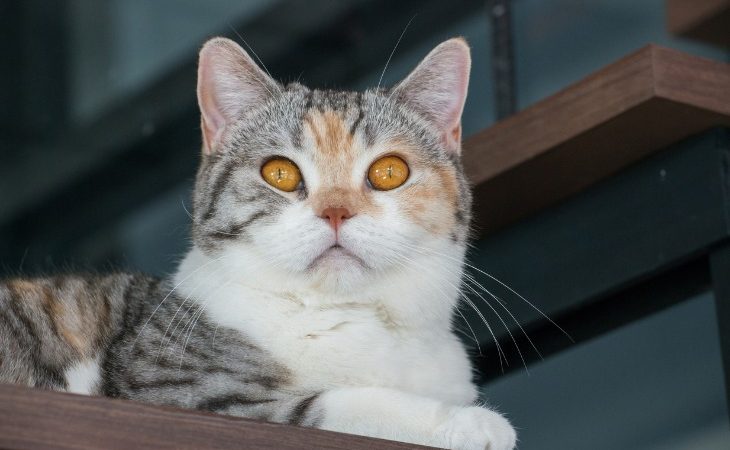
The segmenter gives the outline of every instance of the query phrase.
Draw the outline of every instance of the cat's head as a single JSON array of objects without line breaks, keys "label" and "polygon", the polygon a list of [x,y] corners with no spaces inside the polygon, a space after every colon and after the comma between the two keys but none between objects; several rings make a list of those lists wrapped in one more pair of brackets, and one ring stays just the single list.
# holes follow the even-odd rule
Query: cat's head
[{"label": "cat's head", "polygon": [[206,43],[200,53],[198,95],[202,116],[203,154],[194,194],[194,243],[212,258],[221,258],[233,273],[318,287],[337,292],[363,289],[390,274],[414,272],[433,279],[429,271],[442,264],[454,271],[453,282],[458,283],[470,219],[471,195],[460,164],[461,116],[467,90],[470,65],[470,51],[464,39],[451,39],[434,48],[409,76],[391,89],[370,89],[361,93],[335,90],[313,90],[296,83],[281,85],[264,72],[239,45],[219,37]]}]

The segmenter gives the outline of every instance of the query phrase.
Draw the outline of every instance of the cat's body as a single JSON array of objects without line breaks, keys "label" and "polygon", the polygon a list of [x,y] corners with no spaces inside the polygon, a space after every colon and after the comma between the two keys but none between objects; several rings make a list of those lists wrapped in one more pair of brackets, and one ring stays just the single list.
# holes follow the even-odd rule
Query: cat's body
[{"label": "cat's body", "polygon": [[[173,278],[164,281],[127,273],[100,277],[62,277],[0,283],[0,380],[81,393],[118,397],[452,448],[513,449],[516,435],[507,421],[491,410],[472,406],[478,396],[465,350],[452,331],[452,314],[458,302],[471,199],[459,161],[460,117],[468,76],[468,50],[462,40],[450,40],[438,47],[405,81],[391,91],[375,90],[358,93],[310,90],[297,84],[282,87],[262,73],[239,47],[221,38],[208,43],[201,53],[198,93],[203,117],[204,153],[194,195],[194,245]],[[391,158],[385,176],[390,184],[403,163],[407,174],[394,188],[373,177],[375,162]],[[269,181],[262,166],[275,162],[277,181],[287,181],[287,170],[296,170],[296,190]]]}]

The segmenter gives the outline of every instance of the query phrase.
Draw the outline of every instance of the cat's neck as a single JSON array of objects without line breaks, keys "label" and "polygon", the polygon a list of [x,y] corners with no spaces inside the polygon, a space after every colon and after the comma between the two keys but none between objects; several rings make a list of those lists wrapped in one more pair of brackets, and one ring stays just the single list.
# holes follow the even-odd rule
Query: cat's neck
[{"label": "cat's neck", "polygon": [[[438,274],[424,273],[423,268],[402,268],[378,275],[367,283],[344,292],[332,292],[307,281],[305,277],[288,276],[254,267],[249,270],[233,270],[225,257],[212,257],[194,246],[181,263],[173,280],[178,294],[205,303],[206,308],[220,317],[227,317],[234,322],[237,314],[259,313],[264,314],[275,314],[301,308],[326,310],[331,309],[366,308],[376,309],[396,326],[409,328],[434,327],[446,329],[450,327],[452,313],[459,296],[460,273],[448,272],[440,270]],[[444,261],[435,260],[429,262],[432,267],[442,266]],[[446,261],[446,267],[454,267]]]}]

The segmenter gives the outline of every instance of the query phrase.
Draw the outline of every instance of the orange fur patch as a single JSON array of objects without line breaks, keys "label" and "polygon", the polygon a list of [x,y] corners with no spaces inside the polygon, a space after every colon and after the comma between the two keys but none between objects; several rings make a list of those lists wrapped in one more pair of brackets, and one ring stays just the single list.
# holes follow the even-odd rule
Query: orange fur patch
[{"label": "orange fur patch", "polygon": [[376,216],[380,210],[363,191],[362,185],[351,186],[350,178],[356,158],[356,142],[344,121],[337,113],[328,110],[321,113],[310,113],[304,119],[313,139],[317,165],[321,170],[322,183],[316,192],[311,193],[310,200],[315,211],[319,212],[329,207],[345,207],[351,214],[364,213]]},{"label": "orange fur patch", "polygon": [[85,356],[91,350],[90,339],[90,333],[85,333],[81,326],[84,319],[76,307],[70,307],[62,296],[64,292],[55,292],[49,285],[42,281],[33,281],[18,279],[7,282],[7,286],[30,307],[36,309],[38,314],[47,314],[53,328],[58,333],[59,337],[81,356]]},{"label": "orange fur patch", "polygon": [[327,110],[321,113],[310,113],[305,118],[305,122],[309,127],[315,140],[315,143],[320,153],[327,157],[341,157],[343,153],[348,153],[352,158],[353,136],[349,132],[343,120],[339,115],[332,111]]},{"label": "orange fur patch", "polygon": [[433,234],[442,235],[449,233],[455,225],[455,214],[458,197],[458,187],[453,169],[444,167],[437,167],[430,170],[429,174],[423,182],[409,187],[403,194],[402,201],[402,208],[412,221]]}]

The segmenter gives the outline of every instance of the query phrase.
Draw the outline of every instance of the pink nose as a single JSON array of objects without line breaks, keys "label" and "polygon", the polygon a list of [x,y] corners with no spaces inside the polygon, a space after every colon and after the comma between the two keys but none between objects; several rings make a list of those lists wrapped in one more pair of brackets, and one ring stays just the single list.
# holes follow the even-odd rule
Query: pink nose
[{"label": "pink nose", "polygon": [[344,220],[348,219],[352,216],[349,211],[345,208],[341,207],[333,208],[335,207],[330,207],[323,210],[320,215],[321,218],[328,220],[332,228],[337,232]]}]

